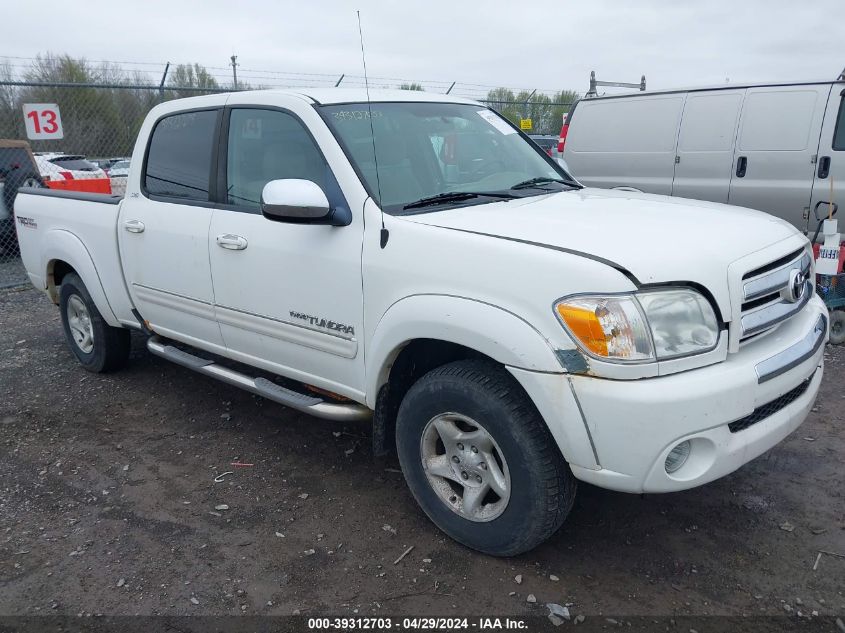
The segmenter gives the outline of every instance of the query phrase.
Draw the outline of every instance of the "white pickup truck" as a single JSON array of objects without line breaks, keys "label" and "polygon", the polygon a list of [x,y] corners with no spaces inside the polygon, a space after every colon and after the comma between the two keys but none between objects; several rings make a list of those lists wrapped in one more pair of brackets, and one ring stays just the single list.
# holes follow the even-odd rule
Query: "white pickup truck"
[{"label": "white pickup truck", "polygon": [[577,480],[630,493],[678,491],[703,484],[733,471],[781,441],[803,421],[819,390],[829,318],[814,290],[814,266],[807,238],[787,223],[757,211],[661,196],[583,188],[505,119],[478,103],[448,96],[402,91],[337,90],[240,92],[172,101],[153,108],[139,132],[124,199],[25,188],[14,207],[23,259],[32,283],[58,304],[69,346],[86,370],[116,370],[128,360],[130,329],[146,333],[151,353],[298,410],[334,420],[372,420],[375,453],[396,449],[408,485],[425,512],[448,536],[495,556],[523,553],[556,532],[573,505]]}]

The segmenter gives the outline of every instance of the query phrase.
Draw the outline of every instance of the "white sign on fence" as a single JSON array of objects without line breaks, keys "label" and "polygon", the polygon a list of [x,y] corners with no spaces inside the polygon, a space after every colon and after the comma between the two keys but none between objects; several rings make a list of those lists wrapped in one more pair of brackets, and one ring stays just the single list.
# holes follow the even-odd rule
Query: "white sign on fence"
[{"label": "white sign on fence", "polygon": [[58,104],[50,104],[40,103],[38,104],[24,104],[23,109],[27,135],[29,140],[59,139],[63,139],[63,131],[60,113]]}]

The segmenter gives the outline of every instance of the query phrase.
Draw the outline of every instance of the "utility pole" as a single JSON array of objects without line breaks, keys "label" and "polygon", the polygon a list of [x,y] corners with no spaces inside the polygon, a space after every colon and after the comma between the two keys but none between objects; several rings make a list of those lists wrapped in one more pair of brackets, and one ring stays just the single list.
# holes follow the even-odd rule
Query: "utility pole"
[{"label": "utility pole", "polygon": [[233,88],[236,92],[238,89],[236,68],[238,65],[236,61],[238,56],[232,54],[231,58],[231,64],[233,71]]}]

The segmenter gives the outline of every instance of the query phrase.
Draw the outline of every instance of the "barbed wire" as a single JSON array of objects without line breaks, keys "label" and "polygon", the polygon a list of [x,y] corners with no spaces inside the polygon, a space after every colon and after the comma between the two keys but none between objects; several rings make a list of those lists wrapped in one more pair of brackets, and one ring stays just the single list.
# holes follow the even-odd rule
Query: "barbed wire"
[{"label": "barbed wire", "polygon": [[[238,82],[269,88],[333,87],[342,76],[341,87],[365,87],[364,75],[273,70],[238,67]],[[515,94],[534,91],[538,95],[551,97],[560,92],[556,89],[523,88],[439,79],[414,79],[410,78],[373,76],[369,78],[370,87],[385,88],[398,87],[402,84],[420,84],[426,91],[445,92],[451,88],[451,94],[476,99],[486,97],[490,91],[504,88]],[[149,82],[158,84],[163,75],[167,62],[81,59],[91,64],[99,64],[103,70],[138,75],[145,74]],[[0,66],[11,69],[14,75],[7,79],[21,80],[30,72],[35,71],[38,65],[55,58],[0,55]],[[210,77],[224,86],[232,84],[231,66],[205,66],[200,64]],[[169,64],[172,71],[177,66],[194,66],[194,62],[173,63]]]}]

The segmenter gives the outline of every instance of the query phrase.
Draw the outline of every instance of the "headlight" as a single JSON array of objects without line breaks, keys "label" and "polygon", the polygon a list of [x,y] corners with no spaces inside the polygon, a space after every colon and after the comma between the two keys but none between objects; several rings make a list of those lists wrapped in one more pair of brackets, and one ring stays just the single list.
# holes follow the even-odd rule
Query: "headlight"
[{"label": "headlight", "polygon": [[719,328],[713,309],[707,300],[698,292],[681,289],[640,293],[637,297],[645,313],[651,331],[657,359],[660,360],[707,351],[715,347],[718,339]]},{"label": "headlight", "polygon": [[602,297],[598,296],[581,296],[562,299],[553,306],[557,316],[583,349],[595,357],[624,362],[637,362],[661,360],[708,351],[716,346],[719,332],[717,320],[710,304],[702,295],[693,290],[671,289],[627,295]]},{"label": "headlight", "polygon": [[612,297],[574,297],[562,300],[555,304],[556,313],[573,336],[592,355],[613,360],[630,361],[641,361],[654,359],[653,348],[645,319],[636,300],[630,296],[614,296]]}]

